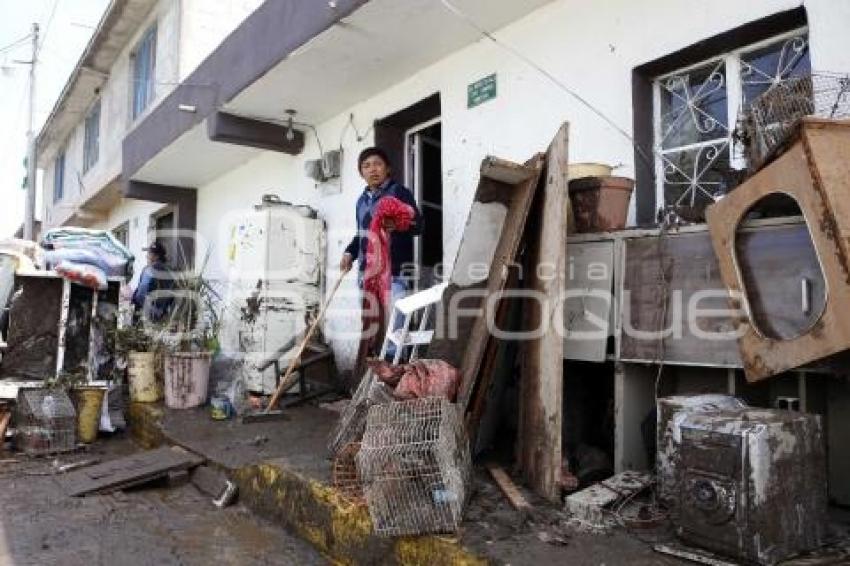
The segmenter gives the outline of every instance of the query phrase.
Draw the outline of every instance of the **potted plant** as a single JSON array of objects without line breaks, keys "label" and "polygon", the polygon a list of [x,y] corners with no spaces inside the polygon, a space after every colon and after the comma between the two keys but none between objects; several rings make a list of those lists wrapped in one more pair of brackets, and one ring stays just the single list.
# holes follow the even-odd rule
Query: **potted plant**
[{"label": "potted plant", "polygon": [[166,407],[174,408],[190,408],[204,405],[207,399],[210,369],[212,357],[218,349],[218,335],[221,318],[219,313],[220,297],[208,280],[203,277],[203,268],[198,275],[174,275],[172,290],[173,301],[165,325],[167,329],[162,340]]},{"label": "potted plant", "polygon": [[159,401],[162,397],[162,386],[156,370],[157,366],[157,353],[156,342],[140,321],[116,330],[115,339],[115,345],[116,355],[124,359],[126,364],[130,397],[131,402],[150,403]]}]

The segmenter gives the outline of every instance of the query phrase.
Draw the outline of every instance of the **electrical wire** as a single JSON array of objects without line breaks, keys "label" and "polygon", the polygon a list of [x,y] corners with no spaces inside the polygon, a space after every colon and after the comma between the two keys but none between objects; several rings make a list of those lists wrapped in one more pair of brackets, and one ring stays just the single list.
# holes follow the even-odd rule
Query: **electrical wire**
[{"label": "electrical wire", "polygon": [[648,167],[654,167],[652,160],[637,143],[631,134],[621,127],[612,119],[586,99],[568,86],[555,76],[523,53],[498,39],[491,33],[481,26],[467,14],[457,7],[449,0],[439,0],[448,10],[475,30],[483,37],[509,53],[529,66],[588,109],[630,142],[638,155]]},{"label": "electrical wire", "polygon": [[0,48],[0,53],[2,53],[20,46],[24,44],[32,37],[32,34],[27,34],[27,35],[7,45]]},{"label": "electrical wire", "polygon": [[47,20],[41,40],[40,44],[36,47],[36,56],[40,53],[41,49],[46,42],[52,24],[58,7],[59,0],[54,0],[53,6],[52,6],[50,14]]}]

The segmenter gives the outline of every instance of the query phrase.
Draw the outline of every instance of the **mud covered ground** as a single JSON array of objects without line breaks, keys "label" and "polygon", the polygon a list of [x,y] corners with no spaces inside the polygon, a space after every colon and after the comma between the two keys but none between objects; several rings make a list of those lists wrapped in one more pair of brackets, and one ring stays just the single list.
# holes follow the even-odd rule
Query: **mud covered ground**
[{"label": "mud covered ground", "polygon": [[[51,565],[74,566],[114,565],[178,565],[327,564],[326,560],[308,544],[279,527],[255,517],[238,505],[220,511],[191,484],[175,487],[158,487],[84,498],[68,498],[63,492],[59,476],[53,473],[53,459],[30,459],[21,455],[0,452],[0,566]],[[138,450],[129,440],[115,438],[99,442],[90,452],[60,456],[59,460],[64,463],[95,457],[105,460]]]}]

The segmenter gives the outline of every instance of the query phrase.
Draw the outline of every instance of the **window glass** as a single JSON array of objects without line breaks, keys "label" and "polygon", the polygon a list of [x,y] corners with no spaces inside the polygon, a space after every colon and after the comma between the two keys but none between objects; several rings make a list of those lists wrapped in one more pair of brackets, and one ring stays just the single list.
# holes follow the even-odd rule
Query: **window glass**
[{"label": "window glass", "polygon": [[724,62],[720,61],[685,73],[674,75],[660,81],[661,91],[661,121],[662,147],[668,149],[716,139],[728,135],[727,92]]},{"label": "window glass", "polygon": [[741,78],[743,98],[745,103],[750,102],[768,90],[773,86],[789,78],[808,75],[811,71],[810,64],[808,38],[807,34],[787,38],[773,43],[765,47],[741,55]]},{"label": "window glass", "polygon": [[156,45],[156,25],[147,31],[138,45],[133,56],[133,84],[132,115],[135,119],[146,109],[154,97]]},{"label": "window glass", "polygon": [[58,202],[63,198],[64,194],[65,161],[65,153],[63,150],[56,159],[54,165],[54,202]]},{"label": "window glass", "polygon": [[83,170],[84,173],[91,169],[97,162],[99,157],[99,138],[100,126],[101,104],[98,100],[90,111],[85,121],[84,157]]}]

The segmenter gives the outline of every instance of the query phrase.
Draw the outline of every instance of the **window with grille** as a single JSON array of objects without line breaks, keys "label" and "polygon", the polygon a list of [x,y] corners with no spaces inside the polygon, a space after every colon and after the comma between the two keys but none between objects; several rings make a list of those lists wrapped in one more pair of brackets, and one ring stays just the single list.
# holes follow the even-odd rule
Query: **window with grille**
[{"label": "window with grille", "polygon": [[64,192],[65,168],[65,153],[64,149],[57,157],[54,163],[53,203],[63,200]]},{"label": "window with grille", "polygon": [[99,144],[101,104],[99,99],[92,107],[85,120],[84,131],[84,148],[83,171],[85,173],[89,171],[97,162],[99,157]]},{"label": "window with grille", "polygon": [[741,147],[735,142],[733,134],[739,113],[742,107],[787,79],[806,75],[811,72],[807,29],[802,28],[713,58],[657,78],[653,81],[653,100],[655,136],[656,202],[697,213],[719,196],[734,188],[739,171],[746,166]]},{"label": "window with grille", "polygon": [[154,24],[144,35],[131,55],[132,63],[132,114],[133,120],[141,115],[153,100],[155,93],[156,34],[157,29]]}]

